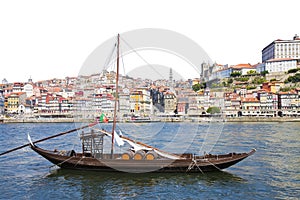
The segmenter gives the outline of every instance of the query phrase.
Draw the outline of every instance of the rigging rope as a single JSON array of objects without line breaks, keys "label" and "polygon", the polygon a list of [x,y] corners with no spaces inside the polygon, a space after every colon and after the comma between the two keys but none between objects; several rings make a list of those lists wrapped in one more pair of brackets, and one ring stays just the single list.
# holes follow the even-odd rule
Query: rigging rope
[{"label": "rigging rope", "polygon": [[120,43],[120,48],[119,46],[121,53],[120,54],[121,60],[122,58],[122,62],[124,77],[126,75],[125,66],[124,65],[123,54],[121,46],[121,45]]},{"label": "rigging rope", "polygon": [[64,163],[73,158],[73,156],[69,157],[71,158],[68,158],[62,162],[57,164],[55,164],[49,167],[50,168],[55,166],[59,166]]},{"label": "rigging rope", "polygon": [[107,70],[108,68],[111,64],[109,64],[113,61],[111,60],[116,60],[112,58],[115,57],[113,55],[115,54],[116,44],[118,43],[114,42],[116,43],[114,44],[112,49],[104,64],[103,69],[103,70]]},{"label": "rigging rope", "polygon": [[194,158],[186,171],[187,172],[188,172],[193,169],[195,165],[196,165],[199,170],[203,175],[204,173],[201,169],[197,164],[197,162]]},{"label": "rigging rope", "polygon": [[84,157],[82,154],[82,156],[75,165],[74,167],[76,167],[81,160],[85,158]]},{"label": "rigging rope", "polygon": [[210,160],[204,160],[210,163],[212,165],[217,169],[220,171],[222,171],[222,169],[221,169],[214,164],[209,161]]},{"label": "rigging rope", "polygon": [[135,53],[136,53],[137,56],[149,66],[163,79],[165,78],[164,76],[155,69],[155,67],[145,60],[133,47],[125,40],[124,39],[123,37],[120,37],[123,42]]}]

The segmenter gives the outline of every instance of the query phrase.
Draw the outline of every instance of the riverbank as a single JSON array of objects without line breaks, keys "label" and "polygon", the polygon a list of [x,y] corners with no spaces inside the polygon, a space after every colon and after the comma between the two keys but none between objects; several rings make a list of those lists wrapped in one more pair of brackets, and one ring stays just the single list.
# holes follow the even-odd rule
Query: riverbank
[{"label": "riverbank", "polygon": [[[40,119],[34,118],[22,118],[18,119],[10,118],[6,118],[4,119],[0,119],[0,123],[73,123],[77,121],[75,120],[73,119],[75,118],[38,118]],[[88,122],[90,121],[85,121]]]},{"label": "riverbank", "polygon": [[229,122],[300,122],[300,118],[292,117],[268,117],[270,118],[262,117],[242,117],[238,118],[227,118],[226,121]]},{"label": "riverbank", "polygon": [[[13,118],[2,118],[4,119],[0,119],[0,123],[71,123],[80,122],[91,123],[94,122],[90,119],[86,119],[64,118],[21,118],[17,119]],[[300,118],[294,117],[268,117],[270,118],[262,117],[240,117],[238,118],[227,118],[219,120],[217,121],[230,122],[300,122]],[[165,118],[160,120],[161,122],[174,122],[172,123],[181,122],[203,123],[211,122],[216,120],[212,120],[209,118],[194,118],[186,119],[172,118],[165,119],[167,118]],[[122,123],[135,123],[134,121],[130,122],[123,121]],[[150,123],[153,121],[146,121],[148,122],[143,122],[146,123]],[[159,120],[156,120],[152,122],[158,122]]]}]

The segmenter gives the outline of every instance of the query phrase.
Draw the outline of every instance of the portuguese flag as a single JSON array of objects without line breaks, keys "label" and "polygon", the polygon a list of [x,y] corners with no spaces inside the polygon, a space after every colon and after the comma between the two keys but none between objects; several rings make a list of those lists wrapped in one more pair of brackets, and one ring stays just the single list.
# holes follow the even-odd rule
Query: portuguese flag
[{"label": "portuguese flag", "polygon": [[108,118],[106,117],[104,113],[102,113],[99,119],[100,123],[101,122],[107,123],[108,122]]}]

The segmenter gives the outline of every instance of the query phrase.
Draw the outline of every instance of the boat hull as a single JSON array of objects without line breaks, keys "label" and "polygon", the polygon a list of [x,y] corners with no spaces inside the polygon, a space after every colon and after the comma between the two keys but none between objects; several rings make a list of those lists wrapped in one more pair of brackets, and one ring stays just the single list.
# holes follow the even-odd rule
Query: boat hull
[{"label": "boat hull", "polygon": [[36,146],[31,146],[32,149],[52,163],[64,169],[88,170],[95,171],[110,172],[117,171],[133,173],[159,172],[174,173],[201,173],[211,171],[219,171],[223,169],[227,168],[237,163],[251,155],[256,151],[254,149],[248,153],[240,153],[238,154],[234,153],[222,155],[218,155],[196,156],[188,158],[180,159],[167,159],[145,160],[136,160],[132,159],[128,160],[123,160],[117,155],[112,159],[108,158],[104,159],[99,159],[91,157],[87,157],[81,154],[66,155],[62,155],[56,151],[50,151],[42,149]]}]

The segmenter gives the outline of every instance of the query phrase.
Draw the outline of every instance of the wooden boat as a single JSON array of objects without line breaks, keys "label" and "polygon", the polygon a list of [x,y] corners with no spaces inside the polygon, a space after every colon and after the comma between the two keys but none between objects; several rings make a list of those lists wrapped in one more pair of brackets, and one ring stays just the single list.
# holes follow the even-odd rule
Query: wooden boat
[{"label": "wooden boat", "polygon": [[[31,148],[36,152],[54,164],[62,168],[68,169],[100,171],[104,172],[119,171],[134,173],[157,172],[174,172],[178,173],[183,172],[196,173],[202,173],[210,171],[219,171],[229,167],[241,161],[254,153],[256,149],[252,149],[249,153],[232,153],[220,155],[215,155],[207,154],[209,155],[198,156],[191,154],[183,154],[179,155],[177,154],[157,153],[160,151],[155,149],[142,151],[129,151],[128,153],[118,154],[114,154],[112,158],[110,154],[103,154],[97,149],[91,149],[94,147],[90,145],[90,149],[86,148],[83,148],[83,152],[78,153],[73,150],[69,151],[60,151],[56,150],[52,151],[42,149],[32,143]],[[98,137],[87,134],[84,140],[89,140],[88,137],[94,141]]]},{"label": "wooden boat", "polygon": [[[114,116],[113,120],[112,131],[108,132],[104,130],[93,130],[87,134],[83,132],[80,136],[82,143],[82,152],[78,153],[73,150],[69,151],[61,151],[55,150],[51,151],[40,148],[29,138],[31,148],[36,152],[54,164],[62,168],[82,170],[109,171],[118,171],[139,173],[144,172],[200,172],[215,171],[227,168],[241,161],[254,153],[255,149],[252,150],[246,153],[232,153],[220,155],[207,155],[197,156],[190,153],[180,154],[172,154],[150,146],[116,134],[116,124],[117,98],[115,99]],[[114,153],[115,140],[118,143],[127,143],[132,147],[128,151],[121,153]],[[116,93],[116,97],[118,96],[119,59],[119,36],[118,34],[117,43],[117,58]],[[103,147],[104,137],[111,137],[111,153],[104,153]]]}]

